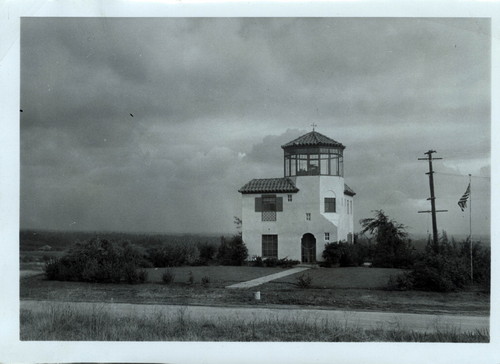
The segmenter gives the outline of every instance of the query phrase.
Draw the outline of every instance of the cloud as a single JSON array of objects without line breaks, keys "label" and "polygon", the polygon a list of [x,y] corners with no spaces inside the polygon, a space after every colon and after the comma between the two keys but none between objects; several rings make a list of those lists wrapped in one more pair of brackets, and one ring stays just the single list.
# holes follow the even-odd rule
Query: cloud
[{"label": "cloud", "polygon": [[[250,179],[283,176],[283,152],[280,146],[310,130],[310,124],[316,123],[320,132],[344,144],[346,180],[356,193],[356,219],[369,216],[370,210],[383,208],[420,232],[426,225],[414,214],[428,194],[427,163],[418,160],[428,149],[435,149],[444,160],[435,165],[442,173],[490,175],[490,60],[489,21],[476,19],[224,18],[22,18],[21,31],[21,227],[66,228],[73,220],[77,229],[218,232],[233,230],[232,216],[240,214],[239,188]],[[436,190],[449,207],[463,188],[463,178],[448,176],[445,184],[436,178]],[[489,203],[489,188],[480,178],[478,196]],[[442,217],[443,225],[460,231],[452,217]],[[486,212],[477,213],[478,219],[485,222]]]}]

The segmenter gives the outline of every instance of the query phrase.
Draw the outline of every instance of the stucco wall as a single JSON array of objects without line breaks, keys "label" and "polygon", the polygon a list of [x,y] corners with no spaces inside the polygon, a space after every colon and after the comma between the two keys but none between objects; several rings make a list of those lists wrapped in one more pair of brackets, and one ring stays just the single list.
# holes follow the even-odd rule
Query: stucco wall
[{"label": "stucco wall", "polygon": [[[344,196],[344,181],[343,177],[325,176],[301,176],[295,178],[294,182],[299,189],[298,193],[292,193],[292,202],[288,201],[288,193],[276,194],[276,196],[283,198],[283,212],[277,212],[277,221],[262,221],[261,212],[255,212],[255,198],[262,194],[242,194],[242,224],[243,239],[248,248],[250,257],[262,255],[262,234],[278,234],[278,257],[301,260],[301,239],[306,232],[314,235],[316,239],[316,261],[322,261],[321,256],[325,243],[340,240],[347,240],[347,233],[352,232],[353,220],[353,215],[346,215],[347,208],[341,199],[352,197]],[[324,197],[335,197],[337,201],[337,213],[324,213]],[[330,233],[330,239],[325,241],[325,232]],[[311,220],[306,220],[306,213],[311,213]]]}]

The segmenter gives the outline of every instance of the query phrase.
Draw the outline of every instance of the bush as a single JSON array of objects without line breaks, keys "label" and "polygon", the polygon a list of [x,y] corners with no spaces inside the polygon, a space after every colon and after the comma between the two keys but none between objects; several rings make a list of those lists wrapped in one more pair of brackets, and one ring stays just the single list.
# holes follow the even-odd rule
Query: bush
[{"label": "bush", "polygon": [[138,282],[143,283],[145,283],[148,279],[148,272],[146,270],[142,269],[140,269],[138,273]]},{"label": "bush", "polygon": [[287,258],[278,259],[274,257],[263,259],[259,256],[254,256],[251,261],[251,265],[257,267],[275,267],[290,268],[298,264],[300,264],[300,261],[296,260],[292,260]]},{"label": "bush", "polygon": [[396,290],[403,291],[410,290],[414,288],[414,283],[413,278],[410,272],[406,272],[395,276],[390,276],[390,277],[387,284],[387,289],[390,290]]},{"label": "bush", "polygon": [[45,269],[44,267],[46,278],[49,280],[57,280],[59,276],[59,267],[58,260],[51,260],[45,264]]},{"label": "bush", "polygon": [[212,244],[206,243],[198,246],[199,254],[199,261],[205,264],[199,264],[201,265],[205,265],[212,261],[214,257],[217,252],[217,247]]},{"label": "bush", "polygon": [[[437,243],[429,241],[425,251],[418,257],[413,269],[408,275],[414,289],[429,291],[438,291],[442,292],[455,291],[462,289],[471,283],[470,272],[470,240],[457,244],[453,239],[450,243],[444,230]],[[489,249],[477,242],[472,245],[472,255],[474,271],[474,283],[480,284],[486,289],[490,289],[490,269],[491,261]]]},{"label": "bush", "polygon": [[142,255],[138,249],[127,243],[116,246],[109,241],[104,239],[94,238],[88,241],[75,244],[68,253],[58,260],[48,262],[45,267],[45,272],[47,279],[53,280],[95,282],[98,283],[118,283],[123,280],[132,283],[140,282],[142,278],[138,275],[137,270],[141,265],[146,264]]},{"label": "bush", "polygon": [[202,276],[201,282],[204,286],[208,286],[210,284],[210,280],[211,281],[209,276],[204,276],[203,278]]},{"label": "bush", "polygon": [[[490,248],[484,246],[479,242],[472,243],[473,274],[474,283],[481,285],[484,288],[488,290],[490,289],[491,276],[491,253]],[[462,242],[458,248],[460,251],[460,255],[462,255],[467,262],[468,265],[470,265],[470,245],[469,240],[465,240],[467,241]]]},{"label": "bush", "polygon": [[188,276],[187,284],[188,283],[190,285],[194,284],[194,276],[192,271],[189,271]]},{"label": "bush", "polygon": [[254,256],[251,261],[251,265],[255,267],[263,267],[264,265],[264,263],[262,257],[258,256]]},{"label": "bush", "polygon": [[297,284],[300,288],[308,288],[311,286],[312,282],[312,278],[310,275],[302,273],[301,275],[296,278]]},{"label": "bush", "polygon": [[436,254],[438,255],[426,254],[414,265],[414,268],[410,275],[414,283],[413,288],[420,290],[445,292],[454,291],[464,288],[470,279],[468,266],[460,256]]},{"label": "bush", "polygon": [[147,255],[154,267],[172,267],[193,264],[198,258],[198,250],[196,246],[192,245],[177,243],[172,243],[159,248],[153,248],[148,250]]},{"label": "bush", "polygon": [[228,243],[224,237],[221,238],[221,242],[217,254],[217,259],[220,264],[225,265],[230,265],[241,266],[245,261],[248,257],[248,250],[242,239],[240,235],[235,235]]},{"label": "bush", "polygon": [[325,247],[322,256],[324,260],[324,266],[329,267],[333,265],[340,265],[341,267],[358,266],[363,263],[364,257],[359,252],[362,246],[359,244],[355,244],[339,241],[341,242],[334,242],[325,244]]},{"label": "bush", "polygon": [[162,274],[162,279],[163,283],[168,284],[172,283],[175,279],[175,275],[172,270],[168,269]]},{"label": "bush", "polygon": [[265,267],[277,267],[278,265],[278,259],[273,257],[269,258],[267,258],[263,260],[263,263]]},{"label": "bush", "polygon": [[301,263],[301,262],[297,260],[292,260],[287,258],[283,258],[279,260],[278,261],[278,266],[282,267],[283,268],[290,268]]}]

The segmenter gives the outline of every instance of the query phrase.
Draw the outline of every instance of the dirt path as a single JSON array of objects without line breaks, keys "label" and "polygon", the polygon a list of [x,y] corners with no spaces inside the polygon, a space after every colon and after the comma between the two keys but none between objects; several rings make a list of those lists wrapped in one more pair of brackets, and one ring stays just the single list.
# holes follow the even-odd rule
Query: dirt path
[{"label": "dirt path", "polygon": [[489,316],[466,316],[373,312],[307,309],[229,307],[163,305],[157,305],[110,303],[66,302],[44,301],[21,301],[21,309],[29,310],[35,313],[46,312],[52,307],[71,307],[81,312],[100,310],[104,310],[117,316],[142,315],[149,315],[161,313],[168,315],[184,315],[192,319],[217,320],[221,318],[238,321],[250,322],[270,320],[299,321],[314,323],[329,322],[337,322],[345,327],[372,329],[382,328],[387,329],[406,329],[418,332],[434,332],[453,329],[462,332],[466,332],[489,329]]}]

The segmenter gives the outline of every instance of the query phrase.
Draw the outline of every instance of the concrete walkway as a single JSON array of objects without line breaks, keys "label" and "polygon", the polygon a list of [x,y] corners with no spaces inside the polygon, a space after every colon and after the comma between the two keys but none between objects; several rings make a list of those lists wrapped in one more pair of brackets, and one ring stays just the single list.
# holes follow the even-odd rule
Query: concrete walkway
[{"label": "concrete walkway", "polygon": [[289,269],[281,272],[269,275],[248,281],[235,284],[224,287],[227,288],[249,288],[257,286],[268,282],[274,280],[287,276],[307,270],[310,267],[297,267],[295,268]]}]

